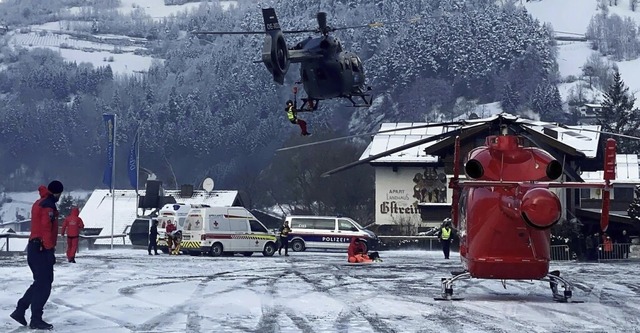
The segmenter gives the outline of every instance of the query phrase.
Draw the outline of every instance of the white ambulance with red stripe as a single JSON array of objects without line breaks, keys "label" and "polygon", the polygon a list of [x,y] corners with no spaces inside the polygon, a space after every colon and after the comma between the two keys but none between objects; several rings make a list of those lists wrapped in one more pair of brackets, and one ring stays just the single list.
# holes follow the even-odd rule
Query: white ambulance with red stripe
[{"label": "white ambulance with red stripe", "polygon": [[199,251],[214,256],[219,256],[225,253],[232,254],[237,252],[249,257],[256,252],[260,252],[265,256],[273,256],[277,248],[275,235],[269,232],[265,226],[244,207],[207,207],[205,208],[194,208],[190,210],[184,223],[183,232],[182,249],[190,253]]}]

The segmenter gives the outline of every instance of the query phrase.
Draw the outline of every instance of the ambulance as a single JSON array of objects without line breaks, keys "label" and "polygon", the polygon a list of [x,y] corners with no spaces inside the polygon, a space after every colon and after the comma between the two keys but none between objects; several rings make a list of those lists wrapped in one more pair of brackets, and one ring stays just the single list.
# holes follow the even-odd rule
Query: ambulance
[{"label": "ambulance", "polygon": [[247,210],[243,207],[204,207],[191,209],[185,221],[183,230],[182,249],[190,253],[197,252],[205,253],[214,256],[219,256],[225,253],[231,254],[238,253],[249,256],[256,252],[260,252],[265,256],[273,256],[277,249],[276,236],[268,231],[264,225]]},{"label": "ambulance", "polygon": [[189,212],[193,208],[198,208],[209,207],[208,205],[202,204],[173,203],[164,205],[159,211],[156,219],[158,220],[158,236],[157,241],[158,249],[166,253],[170,252],[168,250],[165,230],[168,223],[172,223],[177,226],[177,230],[183,230],[184,228],[185,221]]}]

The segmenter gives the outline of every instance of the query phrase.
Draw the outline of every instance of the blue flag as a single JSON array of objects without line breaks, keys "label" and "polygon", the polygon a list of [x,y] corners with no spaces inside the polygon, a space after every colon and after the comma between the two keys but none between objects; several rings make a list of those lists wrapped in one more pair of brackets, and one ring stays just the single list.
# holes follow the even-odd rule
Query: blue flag
[{"label": "blue flag", "polygon": [[108,186],[112,191],[113,187],[113,181],[112,177],[115,155],[114,157],[115,149],[115,114],[103,114],[103,119],[105,122],[107,133],[108,144],[107,145],[107,162],[105,170],[103,176],[103,183]]},{"label": "blue flag", "polygon": [[137,191],[138,189],[138,152],[139,128],[136,128],[134,136],[133,141],[130,147],[128,159],[128,174],[131,186]]}]

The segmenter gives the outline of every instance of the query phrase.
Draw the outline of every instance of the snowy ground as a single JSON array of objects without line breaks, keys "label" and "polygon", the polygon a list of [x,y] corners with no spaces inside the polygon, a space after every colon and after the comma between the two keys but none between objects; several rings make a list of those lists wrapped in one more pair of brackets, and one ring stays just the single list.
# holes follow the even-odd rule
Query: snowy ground
[{"label": "snowy ground", "polygon": [[[439,252],[411,251],[383,252],[384,262],[366,266],[348,266],[343,253],[294,253],[288,258],[278,256],[267,258],[257,255],[250,257],[191,257],[147,256],[144,250],[105,250],[80,253],[76,265],[61,262],[57,265],[53,291],[45,310],[45,318],[55,325],[57,332],[452,332],[637,332],[640,312],[640,278],[637,274],[637,263],[596,264],[592,263],[553,263],[552,268],[559,269],[575,283],[574,299],[586,301],[572,304],[556,303],[551,300],[548,284],[536,281],[509,282],[505,290],[498,281],[476,280],[460,282],[455,288],[456,295],[467,297],[464,301],[446,302],[432,300],[439,291],[439,279],[460,266],[457,256],[445,261]],[[24,256],[0,258],[0,332],[19,332],[24,330],[8,317],[16,301],[32,281]]]}]

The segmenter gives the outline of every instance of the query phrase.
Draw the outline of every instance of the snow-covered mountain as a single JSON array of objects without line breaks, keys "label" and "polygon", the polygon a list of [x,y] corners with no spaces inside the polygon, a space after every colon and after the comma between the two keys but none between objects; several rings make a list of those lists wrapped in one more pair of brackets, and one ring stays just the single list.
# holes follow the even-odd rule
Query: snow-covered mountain
[{"label": "snow-covered mountain", "polygon": [[[586,34],[592,17],[602,12],[598,6],[600,0],[564,0],[560,1],[550,0],[525,1],[524,5],[531,15],[544,23],[549,23],[559,35]],[[612,62],[616,64],[626,85],[629,87],[629,91],[640,97],[640,58],[631,60],[619,61],[605,57],[593,49],[591,41],[559,41],[558,46],[558,54],[557,58],[561,79],[567,79],[570,75],[579,78],[583,77],[583,67],[589,57],[595,54],[599,56],[604,60]],[[609,15],[617,15],[623,18],[631,18],[636,24],[640,26],[640,5],[635,11],[631,11],[631,0],[618,0],[614,1],[606,1],[607,6],[610,2],[614,5],[608,6]],[[561,83],[560,88],[562,96],[566,100],[570,88],[575,87],[575,83]],[[598,92],[594,92],[593,97],[600,99]],[[636,106],[640,106],[640,102],[636,101]],[[583,80],[589,81],[585,77]]]}]

